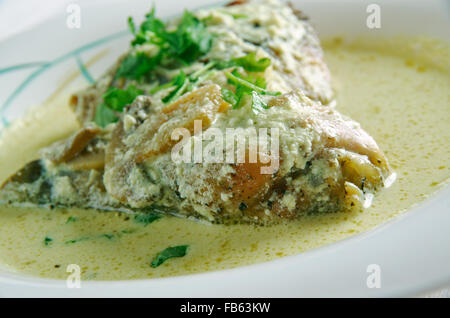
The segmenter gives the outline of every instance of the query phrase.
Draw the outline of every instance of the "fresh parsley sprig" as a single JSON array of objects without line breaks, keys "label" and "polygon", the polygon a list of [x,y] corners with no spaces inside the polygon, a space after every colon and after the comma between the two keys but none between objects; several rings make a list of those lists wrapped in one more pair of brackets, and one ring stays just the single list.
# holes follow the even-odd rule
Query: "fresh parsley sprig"
[{"label": "fresh parsley sprig", "polygon": [[207,29],[203,22],[197,18],[190,12],[186,10],[178,27],[174,32],[166,32],[164,38],[168,45],[167,53],[171,56],[175,56],[177,59],[189,64],[196,60],[201,56],[209,52],[212,46],[213,36]]},{"label": "fresh parsley sprig", "polygon": [[203,81],[209,76],[210,76],[212,71],[211,68],[213,68],[215,64],[212,62],[207,64],[200,69],[194,72],[188,76],[182,71],[177,75],[169,82],[165,84],[159,86],[151,90],[150,93],[153,94],[159,91],[173,87],[169,94],[162,98],[163,103],[168,103],[173,101],[185,93],[193,90],[196,86],[198,84]]},{"label": "fresh parsley sprig", "polygon": [[132,54],[123,60],[117,71],[116,77],[122,77],[134,79],[139,79],[157,66],[162,64],[168,66],[173,66],[174,64],[189,65],[203,55],[209,52],[212,46],[213,36],[207,29],[204,23],[196,17],[190,11],[185,11],[183,16],[179,24],[175,30],[169,31],[163,21],[155,17],[155,9],[153,8],[146,16],[146,20],[137,29],[131,17],[127,18],[130,31],[135,37],[131,43],[133,46],[150,43],[159,46],[159,52],[152,58],[143,52]]},{"label": "fresh parsley sprig", "polygon": [[136,223],[140,223],[146,226],[151,223],[161,218],[162,217],[158,214],[152,213],[139,213],[134,216],[134,220]]},{"label": "fresh parsley sprig", "polygon": [[143,94],[142,90],[137,88],[133,85],[129,85],[126,89],[119,89],[114,87],[110,87],[107,92],[103,96],[104,101],[106,106],[115,111],[122,112],[125,106],[132,103],[136,97]]},{"label": "fresh parsley sprig", "polygon": [[228,82],[239,88],[244,91],[255,91],[263,95],[269,95],[276,96],[281,94],[278,92],[272,92],[265,89],[266,84],[264,78],[260,77],[252,78],[254,77],[249,77],[243,78],[237,71],[236,69],[231,72],[225,72],[225,76],[228,78]]},{"label": "fresh parsley sprig", "polygon": [[53,244],[53,239],[47,236],[44,238],[44,244],[45,246],[49,246]]},{"label": "fresh parsley sprig", "polygon": [[188,84],[188,79],[186,75],[182,70],[178,75],[174,77],[170,83],[174,88],[168,95],[161,99],[164,103],[168,103],[174,100],[178,97],[182,95],[185,91]]},{"label": "fresh parsley sprig", "polygon": [[138,52],[129,55],[123,59],[118,68],[115,75],[116,78],[141,79],[145,74],[154,69],[160,62],[162,58],[162,55],[158,53],[158,54],[150,58],[145,52]]},{"label": "fresh parsley sprig", "polygon": [[[235,92],[232,91],[226,88],[222,88],[222,94],[224,99],[231,104],[232,104],[234,109],[241,107],[243,105],[243,101],[250,97],[252,101],[252,110],[256,113],[268,108],[268,107],[261,95],[271,95],[275,96],[281,94],[278,92],[271,92],[266,89],[266,83],[264,77],[254,77],[250,76],[244,77],[235,69],[233,71],[224,73],[228,80],[228,83],[236,87]],[[234,67],[241,67],[248,72],[264,72],[271,64],[271,60],[267,58],[256,59],[256,52],[252,52],[240,58],[235,58],[228,61],[217,62],[217,68],[224,69]]]},{"label": "fresh parsley sprig", "polygon": [[[210,62],[203,67],[188,76],[182,71],[169,82],[153,89],[150,93],[155,93],[161,90],[174,87],[170,93],[161,100],[166,103],[171,102],[186,92],[194,89],[197,84],[205,80],[213,71],[215,69],[221,70],[232,67],[240,67],[249,72],[263,72],[266,68],[270,66],[271,62],[270,58],[265,58],[257,59],[255,51],[242,57],[232,59],[228,61],[216,61]],[[232,81],[240,93],[250,93],[254,90],[262,94],[267,94],[271,93],[260,88],[265,88],[265,82],[264,78],[260,77],[255,78],[249,77],[245,80],[241,78],[239,73],[235,70],[231,73],[225,73],[231,82]],[[243,95],[236,96],[232,96],[233,92],[225,92],[226,97],[233,105],[237,105]],[[235,78],[230,78],[228,74],[232,74]]]},{"label": "fresh parsley sprig", "polygon": [[133,46],[146,43],[152,43],[160,45],[164,42],[163,36],[165,32],[165,25],[163,21],[155,17],[155,7],[150,12],[145,15],[146,19],[140,26],[138,30],[137,30],[132,17],[128,17],[128,25],[131,32],[135,37],[131,43]]},{"label": "fresh parsley sprig", "polygon": [[240,58],[234,58],[228,61],[223,61],[217,62],[217,69],[224,69],[234,67],[240,67],[244,68],[248,72],[263,72],[271,65],[271,61],[269,58],[265,58],[257,59],[255,51],[250,53]]},{"label": "fresh parsley sprig", "polygon": [[122,112],[124,107],[132,103],[136,97],[143,94],[143,91],[137,88],[133,85],[129,85],[127,89],[119,89],[114,87],[110,87],[106,93],[102,95],[103,101],[97,108],[95,116],[94,121],[99,127],[104,127],[111,123],[117,122],[118,118],[115,112]]},{"label": "fresh parsley sprig", "polygon": [[266,95],[277,96],[281,94],[280,92],[272,92],[267,90],[264,78],[260,77],[243,76],[235,69],[231,72],[225,72],[225,76],[228,78],[228,83],[236,87],[235,92],[233,92],[226,88],[222,88],[222,94],[224,99],[232,105],[233,109],[239,108],[243,105],[243,101],[248,97],[251,97],[252,102],[251,106],[253,111],[257,113],[268,107],[261,95]]}]

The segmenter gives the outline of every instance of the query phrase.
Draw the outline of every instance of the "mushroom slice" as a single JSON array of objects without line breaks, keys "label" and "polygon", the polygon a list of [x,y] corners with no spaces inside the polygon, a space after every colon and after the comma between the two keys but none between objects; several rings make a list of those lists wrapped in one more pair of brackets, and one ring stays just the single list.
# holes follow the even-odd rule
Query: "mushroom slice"
[{"label": "mushroom slice", "polygon": [[93,152],[89,152],[83,153],[79,155],[67,162],[68,167],[73,170],[100,170],[104,168],[105,160],[105,153],[103,149]]},{"label": "mushroom slice", "polygon": [[92,126],[87,126],[79,130],[66,140],[62,141],[58,141],[48,148],[46,148],[43,152],[44,157],[49,160],[56,164],[69,161],[79,154],[100,132],[99,128]]}]

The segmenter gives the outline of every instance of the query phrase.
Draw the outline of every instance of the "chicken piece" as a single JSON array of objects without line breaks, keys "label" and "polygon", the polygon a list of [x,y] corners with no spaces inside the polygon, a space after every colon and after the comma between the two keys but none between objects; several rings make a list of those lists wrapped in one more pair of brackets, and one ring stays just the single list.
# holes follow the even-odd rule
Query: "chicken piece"
[{"label": "chicken piece", "polygon": [[[91,207],[129,211],[153,210],[156,206],[160,212],[198,218],[217,223],[247,222],[261,224],[269,224],[297,218],[308,213],[335,212],[364,205],[392,174],[386,158],[373,139],[356,123],[344,117],[334,110],[310,99],[300,91],[275,97],[268,97],[268,108],[265,113],[254,115],[252,127],[279,127],[279,157],[273,159],[279,160],[279,167],[270,174],[262,173],[261,168],[268,165],[262,161],[237,163],[174,162],[171,151],[175,142],[170,137],[172,129],[182,127],[193,133],[193,119],[205,120],[201,133],[206,133],[211,129],[217,129],[226,135],[227,127],[249,129],[244,122],[237,120],[243,113],[251,113],[250,109],[231,110],[228,104],[221,99],[218,87],[212,83],[186,95],[168,106],[153,105],[148,97],[140,97],[125,111],[107,143],[105,165],[105,170],[76,170],[69,164],[85,151],[64,163],[56,163],[46,159],[32,163],[6,182],[0,196],[16,202],[65,206]],[[126,117],[144,110],[149,116],[147,120],[133,121],[134,126],[125,127]],[[208,141],[202,138],[202,147],[207,148]],[[66,143],[73,144],[74,137],[70,137]],[[191,135],[189,141],[202,136]],[[247,159],[250,149],[248,144],[246,149]]]},{"label": "chicken piece", "polygon": [[[227,80],[230,69],[208,69],[209,75],[204,78],[187,72],[179,95],[169,104],[164,103],[164,88],[149,96],[133,96],[134,102],[117,112],[119,120],[102,129],[92,123],[103,93],[110,87],[127,87],[130,81],[116,76],[118,63],[93,86],[72,98],[72,106],[83,128],[66,140],[58,142],[42,152],[41,159],[31,162],[5,182],[0,189],[0,203],[89,208],[132,212],[149,211],[194,218],[216,223],[238,223],[269,224],[297,218],[311,213],[334,212],[368,206],[375,193],[393,181],[394,177],[386,158],[373,139],[355,122],[343,116],[330,106],[333,102],[328,70],[323,61],[321,48],[315,32],[298,11],[275,1],[254,2],[237,1],[219,10],[210,9],[198,12],[198,18],[205,18],[207,31],[215,35],[211,50],[196,63],[201,71],[209,61],[229,62],[234,58],[255,52],[253,56],[270,58],[272,64],[256,74],[242,67],[237,72],[246,86],[236,86]],[[173,72],[160,66],[150,75],[132,83],[147,93],[149,81],[169,81],[167,74]],[[253,136],[261,139],[265,130],[271,146],[266,149],[259,143],[254,147],[248,143]],[[242,103],[231,105],[224,92],[242,93]],[[189,154],[181,160],[175,160],[176,149]],[[259,87],[245,80],[260,77]],[[246,18],[233,19],[233,13]],[[234,132],[228,144],[229,131]],[[255,99],[260,106],[255,110]]]},{"label": "chicken piece", "polygon": [[[280,151],[279,156],[280,168],[272,174],[263,174],[260,168],[268,164],[259,160],[255,163],[246,162],[234,164],[214,163],[210,164],[174,163],[167,154],[161,154],[159,160],[155,159],[145,165],[144,171],[158,171],[159,182],[170,188],[175,195],[164,195],[165,205],[178,206],[180,214],[190,215],[221,223],[248,222],[262,224],[267,224],[296,218],[309,213],[335,212],[369,205],[374,193],[384,187],[386,180],[391,179],[391,172],[386,158],[373,139],[357,123],[346,118],[334,110],[323,106],[306,97],[301,91],[273,98],[269,102],[270,108],[264,116],[259,114],[254,123],[255,127],[280,127]],[[234,122],[234,117],[230,116],[229,120],[224,119],[226,123]],[[220,124],[220,120],[212,128],[228,126]]]},{"label": "chicken piece", "polygon": [[121,209],[119,205],[107,195],[103,183],[103,173],[105,161],[105,148],[109,139],[108,132],[89,124],[75,133],[64,141],[58,141],[41,151],[41,159],[30,162],[1,185],[0,202],[17,205],[24,205],[57,206],[64,207],[76,205],[82,207],[89,207],[109,210],[114,209]]},{"label": "chicken piece", "polygon": [[[106,152],[105,185],[109,193],[120,201],[135,207],[139,207],[148,203],[147,197],[154,195],[151,191],[143,192],[136,189],[143,186],[141,180],[142,176],[138,164],[168,152],[176,142],[171,139],[171,135],[174,129],[181,128],[187,129],[190,133],[194,133],[194,121],[199,120],[203,123],[203,128],[207,128],[218,113],[226,112],[230,105],[222,99],[220,87],[212,83],[185,95],[173,103],[160,109],[156,112],[150,107],[148,119],[134,129],[125,130],[123,119],[119,122],[114,131],[111,142]],[[136,108],[143,109],[145,104],[150,104],[148,98],[141,97],[137,99],[135,104],[131,106],[130,112],[136,112]],[[157,192],[158,186],[152,183],[152,188]],[[129,113],[122,118],[128,118]]]}]

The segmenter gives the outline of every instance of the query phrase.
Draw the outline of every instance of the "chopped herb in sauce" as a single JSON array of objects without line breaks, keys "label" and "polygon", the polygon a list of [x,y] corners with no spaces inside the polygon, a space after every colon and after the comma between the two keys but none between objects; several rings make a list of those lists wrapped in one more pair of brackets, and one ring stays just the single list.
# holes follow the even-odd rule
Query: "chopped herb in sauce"
[{"label": "chopped herb in sauce", "polygon": [[66,241],[65,244],[72,244],[88,240],[92,239],[88,237],[81,237],[83,238],[79,238],[71,240]]},{"label": "chopped herb in sauce", "polygon": [[151,263],[151,268],[155,268],[159,266],[164,263],[167,259],[177,257],[182,257],[186,255],[188,247],[188,245],[181,245],[179,246],[175,246],[166,248],[166,249],[161,252],[155,257]]},{"label": "chopped herb in sauce", "polygon": [[46,236],[44,239],[44,244],[45,246],[49,246],[53,243],[53,239],[49,237]]},{"label": "chopped herb in sauce", "polygon": [[114,87],[109,88],[107,92],[103,96],[104,101],[107,107],[115,111],[121,112],[125,106],[132,103],[136,97],[143,94],[143,90],[137,89],[134,85],[130,85],[125,89],[118,89]]},{"label": "chopped herb in sauce", "polygon": [[78,219],[75,217],[70,216],[70,218],[69,216],[65,224],[72,223],[72,222],[76,222]]},{"label": "chopped herb in sauce", "polygon": [[247,205],[243,202],[241,202],[239,206],[239,210],[243,211],[247,209]]},{"label": "chopped herb in sauce", "polygon": [[114,87],[110,87],[107,92],[103,96],[103,101],[97,108],[95,117],[94,121],[98,126],[104,127],[111,123],[116,122],[118,119],[116,112],[122,112],[124,107],[132,103],[136,97],[143,94],[143,91],[137,88],[133,85],[129,85],[127,89],[119,89]]},{"label": "chopped herb in sauce", "polygon": [[151,213],[142,213],[140,214],[136,214],[134,218],[134,221],[138,223],[144,224],[144,226],[146,226],[151,223],[161,218],[161,216],[157,214]]},{"label": "chopped herb in sauce", "polygon": [[105,238],[109,240],[112,240],[120,238],[124,234],[130,234],[135,232],[137,230],[132,229],[130,230],[123,230],[119,232],[111,233],[106,233],[99,235],[91,237],[83,237],[71,240],[66,241],[65,244],[71,244],[78,243],[84,241]]},{"label": "chopped herb in sauce", "polygon": [[261,95],[269,95],[276,96],[282,94],[278,92],[271,92],[266,90],[266,83],[263,77],[242,76],[236,69],[231,72],[224,72],[228,79],[228,83],[234,85],[236,89],[234,93],[227,89],[222,89],[223,98],[228,102],[232,104],[234,109],[240,108],[243,104],[244,100],[249,97],[252,101],[252,109],[255,113],[259,113],[262,109],[267,109],[268,107]]},{"label": "chopped herb in sauce", "polygon": [[103,237],[108,239],[111,240],[116,237],[115,236],[114,234],[109,234],[105,233],[107,234],[102,234],[100,237],[102,238]]}]

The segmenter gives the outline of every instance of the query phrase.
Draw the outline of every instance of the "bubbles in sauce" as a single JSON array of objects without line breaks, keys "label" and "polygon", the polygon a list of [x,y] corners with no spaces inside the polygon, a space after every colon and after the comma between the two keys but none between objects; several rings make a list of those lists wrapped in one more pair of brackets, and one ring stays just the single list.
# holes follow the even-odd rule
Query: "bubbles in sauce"
[{"label": "bubbles in sauce", "polygon": [[[329,40],[324,45],[326,60],[331,70],[338,103],[338,110],[359,122],[375,139],[386,154],[398,175],[397,181],[391,187],[378,194],[368,210],[305,217],[295,222],[267,227],[244,225],[227,226],[198,223],[173,217],[164,217],[148,225],[136,222],[133,216],[114,212],[100,212],[75,209],[51,210],[24,208],[0,207],[0,263],[13,271],[47,277],[65,279],[67,264],[78,264],[82,271],[82,279],[106,280],[148,278],[187,274],[229,268],[267,261],[326,245],[377,226],[405,211],[431,194],[448,182],[450,175],[450,68],[447,63],[448,49],[428,50],[424,43],[422,56],[403,43],[388,41],[343,43],[339,40]],[[14,125],[4,133],[0,142],[0,181],[36,155],[38,149],[52,141],[68,134],[75,128],[74,118],[66,108],[65,96],[47,105],[36,109],[24,120]],[[167,246],[190,244],[188,254],[184,257],[171,259],[157,268],[150,268],[151,259]],[[47,124],[58,121],[58,125]]]}]

